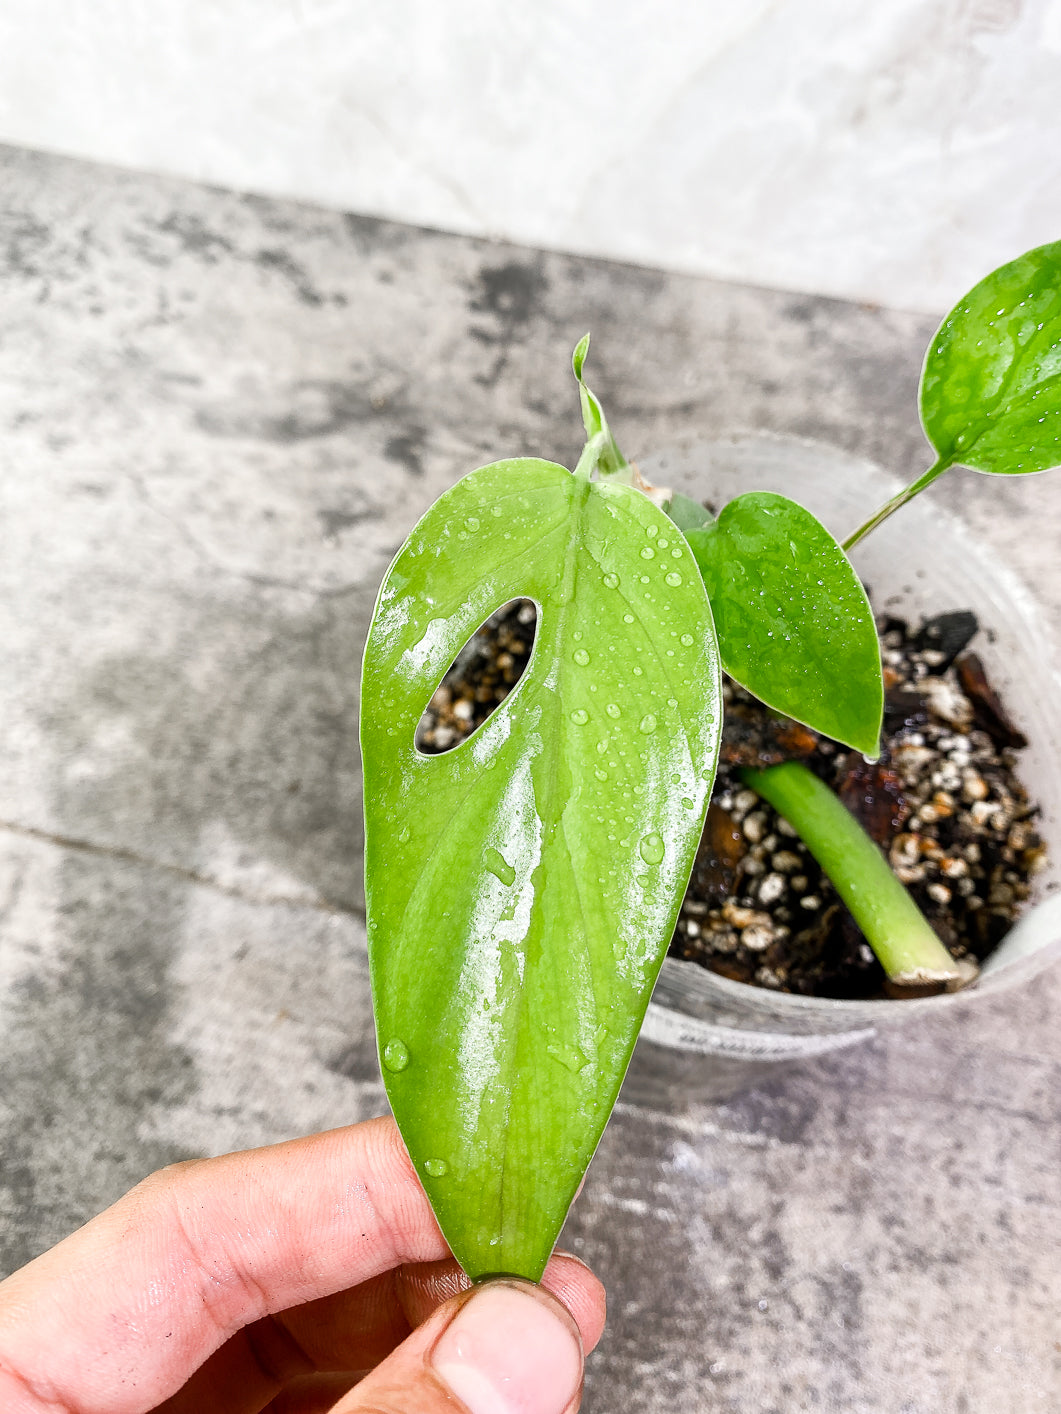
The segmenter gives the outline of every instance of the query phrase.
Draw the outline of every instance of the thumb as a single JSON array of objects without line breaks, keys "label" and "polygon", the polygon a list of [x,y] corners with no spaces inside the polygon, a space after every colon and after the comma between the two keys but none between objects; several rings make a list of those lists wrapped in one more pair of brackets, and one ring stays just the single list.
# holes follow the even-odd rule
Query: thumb
[{"label": "thumb", "polygon": [[471,1414],[574,1414],[580,1407],[584,1357],[578,1326],[563,1306],[542,1288],[515,1278],[494,1279],[452,1299],[434,1313],[334,1407],[332,1414],[454,1414],[463,1407]]}]

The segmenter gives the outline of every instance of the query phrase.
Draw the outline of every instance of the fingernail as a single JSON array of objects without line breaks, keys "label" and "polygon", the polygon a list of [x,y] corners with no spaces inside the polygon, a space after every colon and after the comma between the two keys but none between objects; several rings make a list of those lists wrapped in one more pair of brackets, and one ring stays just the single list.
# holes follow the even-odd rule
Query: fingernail
[{"label": "fingernail", "polygon": [[577,1333],[549,1299],[505,1281],[484,1286],[466,1302],[438,1342],[431,1357],[435,1371],[472,1414],[563,1414],[575,1397],[582,1381],[583,1357]]}]

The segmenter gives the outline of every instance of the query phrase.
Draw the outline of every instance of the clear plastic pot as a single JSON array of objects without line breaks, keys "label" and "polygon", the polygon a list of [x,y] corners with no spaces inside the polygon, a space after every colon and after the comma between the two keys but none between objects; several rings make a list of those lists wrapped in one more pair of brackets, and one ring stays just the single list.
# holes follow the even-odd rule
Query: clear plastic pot
[{"label": "clear plastic pot", "polygon": [[[1043,811],[1037,825],[1048,845],[1047,868],[1038,876],[1031,906],[983,968],[978,983],[962,992],[914,1000],[848,1001],[791,995],[728,980],[689,962],[666,959],[647,1015],[629,1083],[643,1091],[668,1090],[688,1075],[704,1098],[719,1098],[758,1080],[779,1064],[807,1059],[869,1039],[878,1028],[904,1023],[957,1006],[975,1005],[976,999],[1028,980],[1061,955],[1061,816],[1061,690],[1054,631],[1023,584],[928,493],[902,509],[854,550],[852,558],[876,604],[912,621],[949,609],[972,609],[982,627],[974,646],[993,684],[1032,744],[1020,756],[1019,774]],[[742,492],[769,489],[807,505],[838,537],[847,534],[901,487],[897,480],[874,466],[833,448],[808,442],[757,435],[679,449],[642,463],[649,480],[721,505]]]}]

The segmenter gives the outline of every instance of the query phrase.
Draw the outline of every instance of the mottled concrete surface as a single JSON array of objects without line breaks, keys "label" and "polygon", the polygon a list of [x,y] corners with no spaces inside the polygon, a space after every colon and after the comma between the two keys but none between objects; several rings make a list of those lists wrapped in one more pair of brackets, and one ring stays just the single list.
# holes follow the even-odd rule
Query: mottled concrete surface
[{"label": "mottled concrete surface", "polygon": [[[594,330],[593,380],[630,452],[658,450],[674,435],[763,428],[821,437],[911,475],[924,461],[913,405],[920,356],[932,325],[923,318],[504,247],[0,148],[0,818],[0,1263],[14,1268],[165,1161],[278,1139],[382,1112],[367,993],[361,885],[357,677],[363,637],[380,573],[414,517],[459,474],[498,455],[533,452],[570,461],[580,440],[567,357],[584,328]],[[1059,1137],[1061,976],[785,1074],[721,1106],[682,1090],[660,1105],[633,1083],[608,1130],[564,1239],[605,1277],[612,1298],[609,1330],[590,1367],[587,1410],[1013,1414],[1056,1409],[1061,1393]],[[938,492],[1016,560],[1051,611],[1061,610],[1054,527],[1061,523],[1061,478],[1031,487],[968,479]]]}]

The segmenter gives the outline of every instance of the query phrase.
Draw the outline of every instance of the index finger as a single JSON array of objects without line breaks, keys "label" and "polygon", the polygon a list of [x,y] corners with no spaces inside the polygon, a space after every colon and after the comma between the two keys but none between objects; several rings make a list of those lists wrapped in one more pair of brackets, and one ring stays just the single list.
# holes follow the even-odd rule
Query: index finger
[{"label": "index finger", "polygon": [[83,1414],[140,1414],[175,1392],[201,1363],[236,1331],[261,1317],[343,1290],[397,1265],[437,1260],[449,1252],[392,1120],[383,1119],[263,1149],[174,1166],[150,1177],[95,1220],[0,1284],[0,1407],[22,1414],[57,1408]]}]

